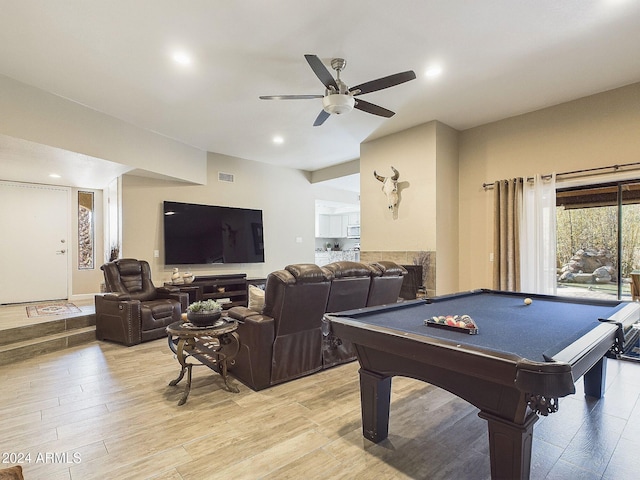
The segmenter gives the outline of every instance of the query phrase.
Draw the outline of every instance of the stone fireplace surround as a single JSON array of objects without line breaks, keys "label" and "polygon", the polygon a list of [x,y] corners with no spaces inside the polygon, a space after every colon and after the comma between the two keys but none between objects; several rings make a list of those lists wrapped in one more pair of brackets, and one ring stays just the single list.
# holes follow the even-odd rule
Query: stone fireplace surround
[{"label": "stone fireplace surround", "polygon": [[435,296],[436,286],[436,251],[363,251],[360,252],[360,261],[364,263],[372,263],[382,260],[386,260],[394,262],[400,265],[423,265],[423,276],[422,283],[426,288],[427,297]]}]

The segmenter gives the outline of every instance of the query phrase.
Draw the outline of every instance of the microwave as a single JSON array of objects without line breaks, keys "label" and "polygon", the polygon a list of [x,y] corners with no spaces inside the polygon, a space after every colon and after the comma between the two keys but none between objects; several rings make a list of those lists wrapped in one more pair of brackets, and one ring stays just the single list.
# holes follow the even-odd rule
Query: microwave
[{"label": "microwave", "polygon": [[348,225],[347,228],[347,238],[351,238],[358,239],[360,238],[360,225]]}]

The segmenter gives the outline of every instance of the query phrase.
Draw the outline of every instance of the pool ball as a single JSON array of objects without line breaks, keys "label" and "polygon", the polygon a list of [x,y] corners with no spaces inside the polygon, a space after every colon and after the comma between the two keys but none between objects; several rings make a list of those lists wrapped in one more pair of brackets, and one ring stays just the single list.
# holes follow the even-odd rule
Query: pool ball
[{"label": "pool ball", "polygon": [[524,300],[524,304],[526,305],[530,305],[532,303],[532,299],[530,298],[525,298]]}]

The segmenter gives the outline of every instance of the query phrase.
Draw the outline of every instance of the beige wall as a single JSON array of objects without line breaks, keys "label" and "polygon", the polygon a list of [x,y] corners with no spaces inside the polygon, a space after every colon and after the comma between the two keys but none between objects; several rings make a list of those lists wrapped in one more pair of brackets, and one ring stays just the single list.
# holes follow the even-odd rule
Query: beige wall
[{"label": "beige wall", "polygon": [[492,215],[493,193],[482,188],[482,183],[517,176],[529,176],[537,173],[564,172],[580,169],[636,162],[640,161],[640,83],[639,83],[464,131],[460,136],[459,183],[460,197],[459,290],[484,287],[491,288],[491,263],[488,259],[492,249]]},{"label": "beige wall", "polygon": [[[157,134],[153,133],[65,99],[0,75],[0,109],[3,119],[0,123],[0,134],[6,135],[83,154],[121,164],[140,171],[150,171],[160,175],[167,175],[190,182],[199,183],[206,177],[207,165],[206,152]],[[103,233],[103,203],[101,190],[81,189],[95,192],[96,236],[95,270],[77,270],[77,189],[74,188],[71,214],[73,234],[71,252],[74,256],[71,274],[71,296],[98,292],[103,279],[100,267],[104,260]],[[114,179],[105,178],[105,186]]]},{"label": "beige wall", "polygon": [[[0,111],[4,120],[0,123],[0,133],[14,137],[79,153],[125,165],[134,169],[139,169],[199,183],[206,174],[206,152],[169,138],[143,129],[76,103],[0,75]],[[177,161],[182,166],[176,170]],[[105,184],[112,179],[105,179]]]},{"label": "beige wall", "polygon": [[[432,277],[425,280],[430,294],[442,294],[455,292],[457,288],[458,260],[458,132],[444,124],[434,121],[401,132],[361,144],[361,239],[362,257],[366,262],[386,258],[405,264],[411,264],[420,252],[436,252],[430,255]],[[390,166],[394,166],[400,172],[399,185],[401,192],[401,200],[396,214],[392,214],[387,208],[386,198],[381,191],[382,184],[373,177],[373,170],[386,177],[392,174]]]},{"label": "beige wall", "polygon": [[459,200],[458,181],[459,171],[458,162],[459,154],[458,150],[459,132],[445,124],[437,123],[436,128],[436,197],[435,204],[432,208],[436,210],[436,291],[439,295],[458,292],[458,252]]},{"label": "beige wall", "polygon": [[360,164],[359,159],[332,166],[311,172],[311,182],[315,184],[315,183],[360,173]]},{"label": "beige wall", "polygon": [[[374,252],[437,252],[437,293],[491,286],[492,192],[483,190],[481,183],[503,178],[636,162],[640,161],[640,83],[460,132],[435,121],[360,145],[362,249]],[[265,264],[197,267],[191,270],[199,274],[245,272],[250,276],[260,277],[287,264],[314,261],[314,189],[310,187],[310,173],[201,151],[152,133],[0,75],[0,109],[3,113],[0,134],[21,138],[180,178],[200,185],[126,175],[123,184],[123,255],[149,259],[154,269],[154,280],[160,283],[169,277],[163,265],[161,203],[165,199],[263,209],[264,214],[266,259]],[[401,202],[396,217],[388,211],[380,183],[373,176],[373,171],[391,176],[391,164],[400,171]],[[97,291],[102,272],[73,272],[73,295]],[[234,185],[217,182],[217,171],[232,173],[237,177]],[[160,250],[160,259],[153,259],[153,250]],[[97,250],[96,265],[102,262]]]},{"label": "beige wall", "polygon": [[[361,210],[361,247],[363,251],[407,251],[436,250],[436,231],[434,227],[436,220],[436,122],[432,122],[361,144],[360,165],[361,169],[360,186]],[[382,185],[373,175],[374,170],[384,177],[393,175],[391,166],[395,167],[400,173],[398,184],[401,199],[396,214],[388,210],[386,196],[381,192]]]},{"label": "beige wall", "polygon": [[[258,209],[263,211],[265,242],[265,263],[257,264],[198,265],[179,267],[182,272],[189,270],[197,275],[233,273],[246,273],[248,277],[265,277],[269,273],[292,263],[314,263],[314,197],[307,174],[299,170],[271,166],[266,164],[213,153],[208,153],[207,186],[187,186],[183,183],[125,175],[123,179],[123,256],[145,259],[150,262],[154,283],[159,286],[170,278],[171,269],[164,266],[162,210],[162,201],[167,200]],[[218,171],[235,175],[235,183],[218,182]],[[161,257],[153,258],[153,251],[158,250]]]}]

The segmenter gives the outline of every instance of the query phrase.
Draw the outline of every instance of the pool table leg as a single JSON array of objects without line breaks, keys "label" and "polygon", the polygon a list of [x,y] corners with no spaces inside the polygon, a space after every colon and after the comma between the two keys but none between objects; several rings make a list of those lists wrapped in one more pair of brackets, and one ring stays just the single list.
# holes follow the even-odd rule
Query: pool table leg
[{"label": "pool table leg", "polygon": [[517,424],[483,411],[477,414],[488,422],[490,453],[491,479],[530,479],[531,454],[533,433],[533,426],[539,417],[533,412],[525,419],[524,424]]},{"label": "pool table leg", "polygon": [[362,416],[363,434],[365,438],[377,443],[387,438],[388,434],[389,415],[390,409],[391,377],[380,375],[360,368],[361,411]]},{"label": "pool table leg", "polygon": [[602,357],[591,369],[584,374],[583,378],[585,395],[597,398],[602,398],[605,389],[606,373],[606,357]]}]

